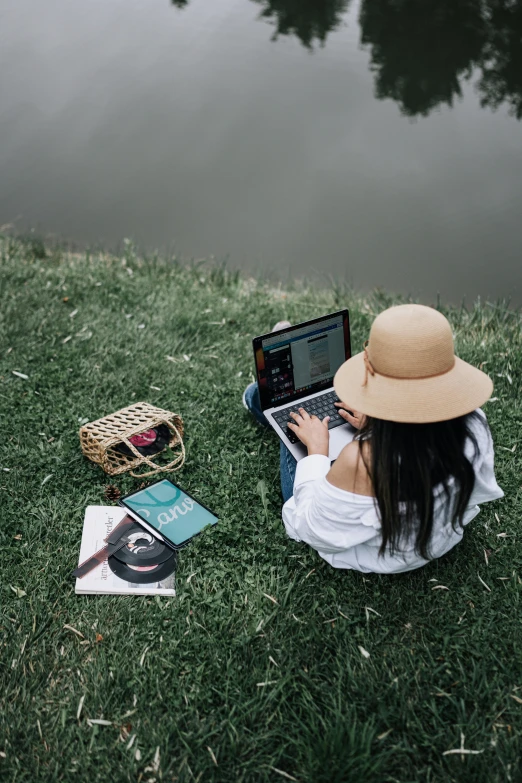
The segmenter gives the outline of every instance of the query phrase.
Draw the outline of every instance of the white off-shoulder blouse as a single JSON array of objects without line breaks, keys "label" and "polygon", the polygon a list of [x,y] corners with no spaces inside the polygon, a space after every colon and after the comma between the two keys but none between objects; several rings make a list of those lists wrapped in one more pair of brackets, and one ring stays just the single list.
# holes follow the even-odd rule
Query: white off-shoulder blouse
[{"label": "white off-shoulder blouse", "polygon": [[[376,573],[399,573],[420,567],[429,562],[415,553],[413,540],[402,547],[400,553],[379,555],[382,537],[378,510],[374,498],[353,493],[336,487],[329,483],[326,477],[330,469],[330,459],[321,455],[311,455],[299,461],[297,465],[293,496],[284,504],[282,514],[284,525],[290,538],[306,543],[316,550],[320,556],[334,567]],[[475,473],[474,488],[462,521],[465,526],[480,513],[479,504],[503,497],[503,492],[495,480],[493,443],[488,427],[480,421],[474,421],[473,429],[478,445],[477,454],[471,441],[466,444],[465,453],[472,462]],[[431,558],[439,558],[453,548],[463,537],[462,527],[454,531],[451,524],[451,512],[441,487],[436,487],[433,531],[430,543]],[[479,409],[478,414],[485,420],[485,414]]]}]

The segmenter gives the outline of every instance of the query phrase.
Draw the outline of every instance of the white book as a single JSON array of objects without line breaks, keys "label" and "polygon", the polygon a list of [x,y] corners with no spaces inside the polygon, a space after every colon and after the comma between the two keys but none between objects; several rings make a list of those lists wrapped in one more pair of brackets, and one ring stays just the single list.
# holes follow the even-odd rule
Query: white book
[{"label": "white book", "polygon": [[[107,558],[102,563],[80,579],[76,578],[75,594],[143,595],[175,596],[175,577],[173,573],[161,581],[144,584],[131,583],[119,577],[111,570]],[[83,563],[96,552],[105,546],[105,539],[126,514],[126,509],[115,506],[90,506],[86,508],[81,545],[79,563]]]}]

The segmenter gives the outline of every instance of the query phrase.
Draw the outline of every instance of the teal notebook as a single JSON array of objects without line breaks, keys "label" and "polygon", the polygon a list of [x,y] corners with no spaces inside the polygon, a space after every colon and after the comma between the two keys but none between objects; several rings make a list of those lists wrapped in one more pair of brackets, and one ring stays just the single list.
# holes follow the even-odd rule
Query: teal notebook
[{"label": "teal notebook", "polygon": [[147,526],[151,527],[176,548],[186,543],[208,525],[215,525],[219,519],[205,506],[179,487],[168,480],[163,479],[121,499],[120,504],[127,508]]}]

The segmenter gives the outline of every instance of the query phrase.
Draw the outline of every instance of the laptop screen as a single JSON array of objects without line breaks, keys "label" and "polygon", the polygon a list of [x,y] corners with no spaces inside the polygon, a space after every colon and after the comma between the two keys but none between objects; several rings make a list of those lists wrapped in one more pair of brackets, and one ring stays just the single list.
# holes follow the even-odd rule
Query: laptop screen
[{"label": "laptop screen", "polygon": [[345,310],[274,333],[255,338],[253,342],[261,404],[263,410],[281,405],[322,390],[331,387],[334,375],[341,364],[351,357],[348,312]]}]

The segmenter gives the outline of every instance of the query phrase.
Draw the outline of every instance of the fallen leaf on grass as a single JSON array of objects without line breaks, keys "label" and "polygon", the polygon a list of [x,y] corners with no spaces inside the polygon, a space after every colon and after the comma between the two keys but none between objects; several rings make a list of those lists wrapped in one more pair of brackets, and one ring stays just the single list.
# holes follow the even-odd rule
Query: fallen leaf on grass
[{"label": "fallen leaf on grass", "polygon": [[276,773],[287,779],[291,780],[292,781],[297,781],[297,779],[288,773],[284,771],[274,767],[270,766],[269,768]]},{"label": "fallen leaf on grass", "polygon": [[370,658],[370,653],[363,647],[359,645],[358,644],[358,648],[362,656],[366,659]]},{"label": "fallen leaf on grass", "polygon": [[436,590],[440,589],[444,590],[448,590],[450,589],[446,586],[442,585],[437,585],[433,587],[432,586],[432,590]]},{"label": "fallen leaf on grass", "polygon": [[15,593],[18,598],[24,597],[28,593],[22,589],[21,588],[10,585],[11,590]]},{"label": "fallen leaf on grass", "polygon": [[74,633],[83,640],[85,638],[83,634],[79,631],[73,627],[67,624],[64,624],[63,628],[69,630]]},{"label": "fallen leaf on grass", "polygon": [[510,693],[510,697],[517,702],[517,703],[522,704],[522,699],[515,695],[511,694]]},{"label": "fallen leaf on grass", "polygon": [[480,576],[481,575],[477,574],[478,577],[483,586],[490,592],[491,592],[491,589],[486,583]]},{"label": "fallen leaf on grass", "polygon": [[464,740],[465,738],[463,733],[461,731],[461,744],[460,748],[452,749],[445,751],[442,755],[444,756],[456,754],[465,755],[475,755],[480,754],[484,752],[483,750],[469,750],[464,748]]},{"label": "fallen leaf on grass", "polygon": [[12,374],[22,379],[26,379],[25,380],[29,379],[29,376],[27,375],[16,371],[12,371]]},{"label": "fallen leaf on grass", "polygon": [[99,633],[97,633],[95,639],[96,643],[103,641],[103,636]]},{"label": "fallen leaf on grass", "polygon": [[92,338],[93,334],[94,333],[90,330],[86,331],[87,330],[83,329],[75,335],[75,339],[76,338],[84,340],[88,340]]},{"label": "fallen leaf on grass", "polygon": [[135,752],[135,760],[139,762],[141,759],[141,751],[137,748]]},{"label": "fallen leaf on grass", "polygon": [[[156,749],[154,758],[150,766],[145,767],[144,772],[152,772],[156,773],[159,771],[160,763],[160,750],[159,745]],[[152,778],[151,781],[156,779]],[[216,764],[217,766],[217,761]]]}]

